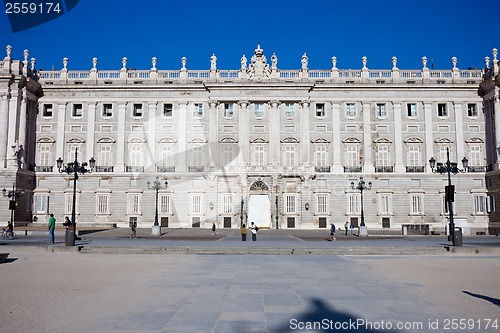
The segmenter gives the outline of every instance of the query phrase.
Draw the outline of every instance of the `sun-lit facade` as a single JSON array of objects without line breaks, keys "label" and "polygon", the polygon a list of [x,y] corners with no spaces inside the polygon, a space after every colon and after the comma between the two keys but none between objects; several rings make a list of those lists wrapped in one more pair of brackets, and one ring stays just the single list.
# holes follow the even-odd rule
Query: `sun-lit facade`
[{"label": "sun-lit facade", "polygon": [[[340,228],[346,221],[359,226],[362,207],[368,229],[401,230],[403,225],[443,232],[448,218],[444,189],[447,176],[433,173],[428,162],[431,157],[445,163],[448,148],[451,160],[459,163],[465,156],[469,162],[468,172],[451,177],[455,186],[455,224],[475,230],[486,230],[494,200],[488,194],[485,177],[488,168],[486,132],[488,127],[483,111],[483,99],[477,94],[485,70],[458,69],[457,58],[450,59],[450,70],[430,70],[424,56],[420,70],[398,70],[396,57],[392,59],[392,69],[369,70],[367,57],[360,59],[360,70],[337,69],[337,59],[332,56],[332,68],[321,70],[309,69],[307,55],[302,56],[300,69],[284,70],[279,68],[277,55],[273,54],[268,61],[260,44],[249,59],[241,57],[241,68],[233,70],[218,69],[215,55],[210,58],[210,70],[190,70],[186,58],[181,58],[181,69],[159,70],[153,57],[151,69],[135,70],[127,68],[127,59],[123,57],[121,70],[100,70],[94,57],[91,70],[70,70],[70,60],[64,58],[61,70],[36,72],[26,55],[24,61],[12,61],[9,54],[0,64],[1,132],[5,139],[0,155],[5,173],[24,174],[32,178],[26,197],[25,216],[44,224],[50,211],[61,217],[72,212],[73,178],[58,171],[56,161],[60,156],[65,163],[72,161],[77,150],[79,162],[95,159],[94,172],[79,176],[77,187],[77,223],[91,225],[114,224],[125,227],[136,221],[139,227],[151,227],[154,221],[155,192],[146,186],[158,177],[169,184],[158,192],[158,212],[161,225],[175,228],[208,227],[215,223],[221,228],[237,228],[243,223],[255,222],[262,227],[307,229],[328,228],[332,221]],[[362,194],[350,182],[357,184],[361,176],[374,186]],[[36,94],[25,87],[13,89],[26,76]],[[13,146],[23,143],[26,148],[15,156]],[[13,121],[13,111],[17,111],[17,121]]]}]

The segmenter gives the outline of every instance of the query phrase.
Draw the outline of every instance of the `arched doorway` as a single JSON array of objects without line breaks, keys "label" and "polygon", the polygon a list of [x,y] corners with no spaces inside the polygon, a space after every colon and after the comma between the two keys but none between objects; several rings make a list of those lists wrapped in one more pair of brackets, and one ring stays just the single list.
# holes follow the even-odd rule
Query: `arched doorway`
[{"label": "arched doorway", "polygon": [[250,194],[248,202],[248,223],[254,222],[257,226],[262,227],[271,227],[271,203],[269,195],[269,188],[265,182],[260,180],[253,183],[250,188]]}]

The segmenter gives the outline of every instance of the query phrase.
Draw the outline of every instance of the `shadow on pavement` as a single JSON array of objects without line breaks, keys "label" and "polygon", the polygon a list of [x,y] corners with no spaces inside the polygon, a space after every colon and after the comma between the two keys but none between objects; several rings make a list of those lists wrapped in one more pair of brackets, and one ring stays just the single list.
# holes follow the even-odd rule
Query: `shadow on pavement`
[{"label": "shadow on pavement", "polygon": [[490,302],[495,305],[500,307],[500,299],[494,298],[488,296],[477,294],[467,291],[461,291],[464,293],[470,296],[485,300]]},{"label": "shadow on pavement", "polygon": [[280,333],[301,331],[328,332],[359,333],[386,333],[390,332],[397,333],[400,331],[394,329],[391,323],[385,321],[385,329],[381,324],[382,320],[378,321],[367,321],[366,319],[356,318],[345,312],[338,311],[327,306],[321,299],[313,298],[311,301],[312,305],[309,311],[290,319],[290,321],[275,329],[271,328],[270,332]]}]

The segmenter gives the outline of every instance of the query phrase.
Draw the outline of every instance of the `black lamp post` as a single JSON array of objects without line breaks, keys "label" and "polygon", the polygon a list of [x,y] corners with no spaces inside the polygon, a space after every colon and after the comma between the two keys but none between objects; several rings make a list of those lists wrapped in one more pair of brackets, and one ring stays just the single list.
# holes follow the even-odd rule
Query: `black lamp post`
[{"label": "black lamp post", "polygon": [[18,198],[23,195],[25,191],[23,190],[18,190],[15,188],[15,184],[12,185],[12,190],[8,191],[4,188],[2,191],[3,196],[9,199],[9,209],[11,212],[10,222],[11,222],[14,227],[14,212],[17,204],[16,203],[17,198]]},{"label": "black lamp post", "polygon": [[451,184],[451,173],[455,174],[459,173],[463,173],[467,171],[468,167],[468,160],[465,156],[462,160],[463,169],[459,169],[456,164],[458,163],[450,162],[449,155],[449,148],[446,149],[447,159],[446,163],[438,163],[436,168],[436,161],[432,156],[429,160],[429,164],[431,169],[433,173],[438,173],[443,174],[447,173],[448,180],[448,184],[445,188],[445,200],[447,204],[449,213],[449,222],[450,234],[447,240],[451,239],[453,246],[457,245],[455,237],[455,228],[453,207],[454,197],[454,185]]},{"label": "black lamp post", "polygon": [[157,176],[155,180],[151,185],[150,181],[147,182],[147,186],[149,190],[155,190],[155,219],[153,227],[153,234],[155,235],[159,235],[160,233],[158,219],[158,193],[160,189],[166,189],[168,185],[168,181],[167,183],[166,179],[163,185],[158,176]]},{"label": "black lamp post", "polygon": [[276,186],[276,195],[275,199],[276,211],[276,217],[275,215],[276,223],[276,229],[279,229],[279,218],[278,201],[279,203],[278,194],[278,186]]},{"label": "black lamp post", "polygon": [[352,190],[356,189],[360,191],[361,195],[361,226],[365,226],[364,217],[364,210],[363,195],[363,191],[366,190],[371,190],[372,186],[372,182],[370,180],[367,185],[365,181],[364,182],[363,176],[361,176],[357,185],[356,187],[355,184],[352,180],[351,185]]},{"label": "black lamp post", "polygon": [[[70,237],[66,239],[66,246],[75,246],[76,228],[76,188],[77,184],[78,174],[84,174],[91,171],[95,166],[95,160],[93,157],[90,159],[88,164],[84,162],[80,164],[78,161],[78,149],[75,149],[75,157],[74,162],[68,162],[64,168],[63,165],[63,161],[60,156],[57,160],[57,167],[60,173],[73,174],[73,186],[72,209],[71,219],[72,227],[72,236],[70,233]],[[86,169],[88,165],[90,169]]]},{"label": "black lamp post", "polygon": [[244,226],[243,225],[243,216],[244,202],[243,195],[241,198],[240,218],[240,227]]}]

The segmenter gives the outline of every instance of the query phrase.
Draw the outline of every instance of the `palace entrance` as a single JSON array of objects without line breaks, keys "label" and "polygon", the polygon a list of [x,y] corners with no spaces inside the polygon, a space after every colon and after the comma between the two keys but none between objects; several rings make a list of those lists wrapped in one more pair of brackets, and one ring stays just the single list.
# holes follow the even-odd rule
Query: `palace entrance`
[{"label": "palace entrance", "polygon": [[257,227],[267,227],[271,228],[271,208],[269,195],[250,195],[248,205],[248,226],[250,226],[253,221]]}]

